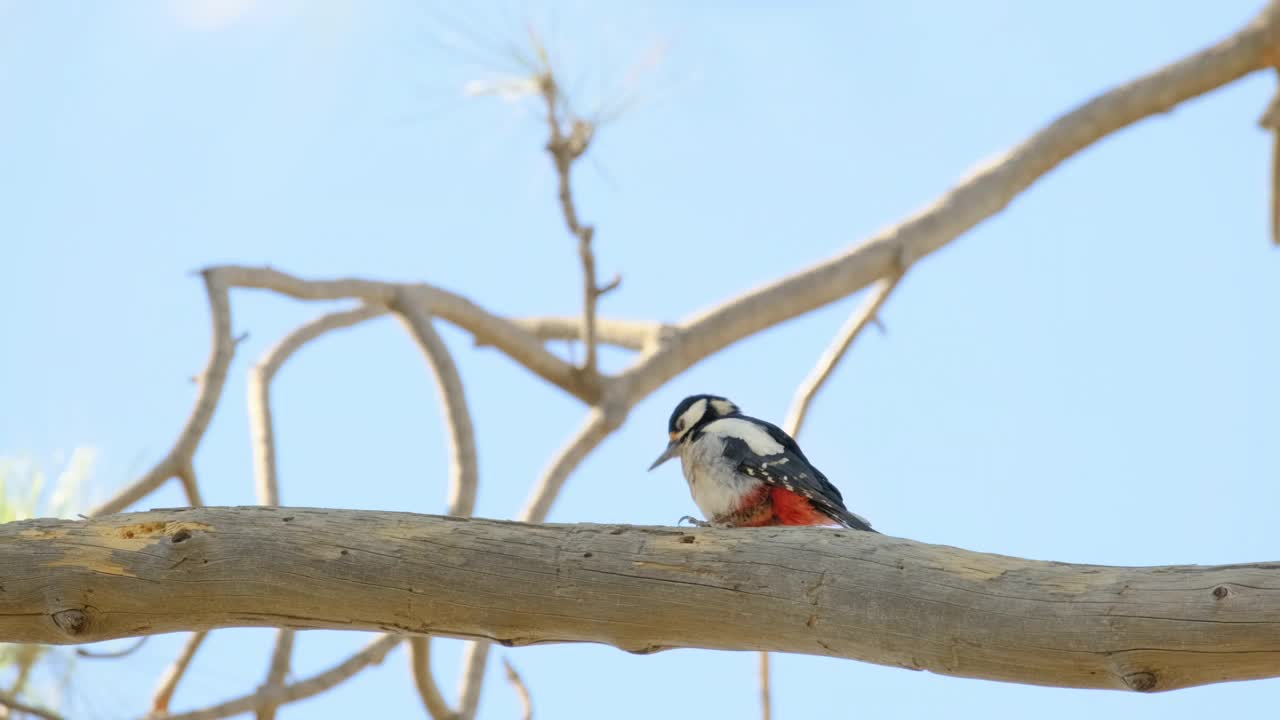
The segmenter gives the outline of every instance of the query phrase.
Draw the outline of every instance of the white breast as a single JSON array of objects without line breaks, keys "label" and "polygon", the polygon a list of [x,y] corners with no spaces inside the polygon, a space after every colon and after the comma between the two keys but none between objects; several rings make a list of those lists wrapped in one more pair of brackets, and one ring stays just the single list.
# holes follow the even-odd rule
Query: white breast
[{"label": "white breast", "polygon": [[[734,465],[723,457],[723,440],[715,434],[706,431],[699,439],[683,446],[681,454],[682,468],[694,500],[706,519],[710,520],[736,510],[740,508],[745,497],[761,485],[761,481],[737,473]],[[727,420],[719,420],[709,426],[721,423]]]}]

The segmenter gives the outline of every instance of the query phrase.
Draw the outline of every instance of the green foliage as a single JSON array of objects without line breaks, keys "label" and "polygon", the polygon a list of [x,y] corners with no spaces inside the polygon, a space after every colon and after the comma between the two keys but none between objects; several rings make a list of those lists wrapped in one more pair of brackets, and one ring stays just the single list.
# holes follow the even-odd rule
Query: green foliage
[{"label": "green foliage", "polygon": [[[43,466],[28,458],[0,457],[0,522],[8,522],[36,517],[73,517],[81,505],[85,486],[93,471],[96,455],[91,448],[76,448],[66,460],[50,487],[48,481],[49,475]],[[0,643],[0,692],[32,704],[49,704],[45,696],[49,691],[39,692],[33,686],[36,675],[49,676],[55,701],[69,682],[73,666],[73,656],[50,646]]]}]

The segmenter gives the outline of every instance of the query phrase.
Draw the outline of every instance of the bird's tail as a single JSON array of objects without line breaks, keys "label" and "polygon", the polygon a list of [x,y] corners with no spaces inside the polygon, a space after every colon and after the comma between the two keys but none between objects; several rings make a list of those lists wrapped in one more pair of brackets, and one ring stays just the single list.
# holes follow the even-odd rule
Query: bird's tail
[{"label": "bird's tail", "polygon": [[847,510],[841,509],[836,514],[835,518],[842,526],[852,529],[877,533],[866,519],[858,515]]}]

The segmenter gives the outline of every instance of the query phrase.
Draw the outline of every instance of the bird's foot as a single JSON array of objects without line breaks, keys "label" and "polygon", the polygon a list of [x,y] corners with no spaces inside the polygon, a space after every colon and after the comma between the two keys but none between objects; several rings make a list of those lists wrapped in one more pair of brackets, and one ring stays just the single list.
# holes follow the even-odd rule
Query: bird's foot
[{"label": "bird's foot", "polygon": [[677,527],[686,521],[687,521],[692,525],[696,527],[712,527],[711,523],[687,515],[681,517],[677,522]]}]

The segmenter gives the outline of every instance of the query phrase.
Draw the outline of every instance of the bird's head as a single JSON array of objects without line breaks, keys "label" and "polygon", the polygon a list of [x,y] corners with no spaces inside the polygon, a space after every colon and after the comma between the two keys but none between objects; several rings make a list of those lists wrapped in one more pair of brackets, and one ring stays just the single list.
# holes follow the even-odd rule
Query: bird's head
[{"label": "bird's head", "polygon": [[651,470],[677,455],[682,443],[693,437],[695,430],[717,419],[740,413],[738,406],[724,397],[705,394],[688,396],[676,406],[670,417],[668,426],[669,436],[669,443],[665,450],[649,468]]}]

